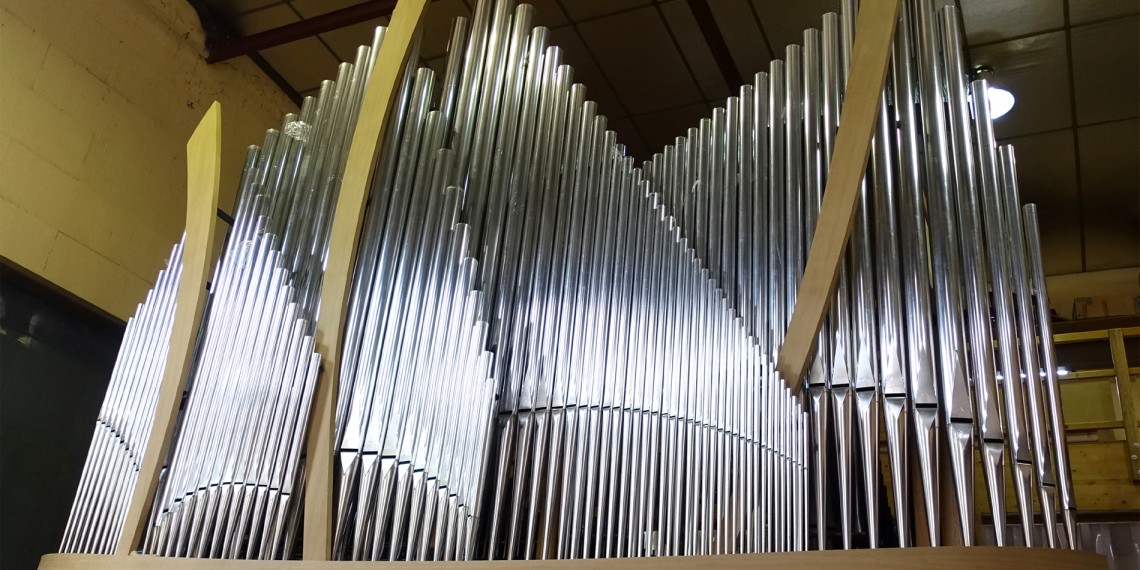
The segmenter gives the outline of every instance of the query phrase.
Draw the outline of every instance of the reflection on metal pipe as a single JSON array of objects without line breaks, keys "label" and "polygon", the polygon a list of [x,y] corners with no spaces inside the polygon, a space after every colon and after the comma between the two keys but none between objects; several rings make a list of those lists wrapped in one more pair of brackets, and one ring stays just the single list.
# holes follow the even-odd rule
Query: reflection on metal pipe
[{"label": "reflection on metal pipe", "polygon": [[[995,147],[986,104],[969,100],[984,84],[968,85],[954,7],[935,13],[931,0],[913,0],[901,13],[849,248],[803,393],[791,394],[773,366],[795,303],[832,160],[855,36],[856,3],[829,15],[713,112],[640,165],[623,147],[528,6],[505,0],[480,0],[471,19],[453,25],[445,76],[408,64],[373,181],[348,309],[336,423],[334,555],[351,560],[545,559],[718,554],[941,543],[944,530],[974,544],[973,452],[979,448],[991,508],[1004,512],[1005,444],[1027,542],[1034,481],[1046,521],[1061,513],[1068,541],[1046,534],[1047,545],[1072,544],[1073,509],[1034,218],[1027,212],[1023,237],[1012,151]],[[168,556],[279,558],[293,556],[305,462],[300,455],[319,358],[311,339],[331,211],[377,40],[249,155],[231,237],[217,269],[187,398],[143,550]],[[148,373],[162,360],[178,249],[128,330],[63,546],[70,551],[106,549],[139,446],[132,434],[146,433],[145,401],[157,389]],[[939,527],[943,508],[957,515],[957,529]],[[939,478],[942,451],[949,457],[949,480]],[[1012,543],[999,523],[998,544]]]}]

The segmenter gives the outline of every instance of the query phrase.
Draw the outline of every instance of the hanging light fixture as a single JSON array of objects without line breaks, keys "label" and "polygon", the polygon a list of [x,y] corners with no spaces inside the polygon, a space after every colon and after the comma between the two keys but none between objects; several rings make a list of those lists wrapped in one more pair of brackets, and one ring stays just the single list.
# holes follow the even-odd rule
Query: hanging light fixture
[{"label": "hanging light fixture", "polygon": [[[995,120],[1005,115],[1013,108],[1015,101],[1013,94],[1008,90],[995,86],[991,83],[987,90],[987,97],[989,101],[991,109],[991,118]],[[979,66],[974,69],[973,79],[986,79],[992,82],[994,74],[993,69],[987,66]]]},{"label": "hanging light fixture", "polygon": [[1010,91],[990,85],[987,90],[987,96],[989,100],[992,111],[992,118],[996,119],[1001,117],[1008,113],[1014,106],[1015,99]]}]

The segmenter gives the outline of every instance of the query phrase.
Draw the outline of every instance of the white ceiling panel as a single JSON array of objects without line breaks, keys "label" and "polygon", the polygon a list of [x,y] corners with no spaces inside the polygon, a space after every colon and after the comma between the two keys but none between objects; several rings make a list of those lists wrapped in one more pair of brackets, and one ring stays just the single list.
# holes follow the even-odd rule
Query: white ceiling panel
[{"label": "white ceiling panel", "polygon": [[371,45],[374,32],[376,27],[388,24],[389,20],[386,16],[324,33],[320,36],[324,41],[334,52],[341,61],[353,62],[357,48],[362,45]]},{"label": "white ceiling panel", "polygon": [[534,21],[535,25],[545,26],[549,28],[561,27],[570,23],[558,0],[525,0],[525,2],[535,7],[535,17]]},{"label": "white ceiling panel", "polygon": [[552,30],[550,34],[550,43],[563,48],[563,61],[574,68],[573,82],[586,85],[586,98],[597,103],[599,113],[611,118],[625,116],[621,103],[605,79],[591,55],[573,28],[566,27]]},{"label": "white ceiling panel", "polygon": [[802,43],[802,31],[808,28],[820,28],[822,15],[827,12],[840,12],[840,0],[804,0],[792,2],[784,0],[752,0],[762,27],[777,58],[782,58],[786,45]]},{"label": "white ceiling panel", "polygon": [[1097,206],[1140,198],[1140,120],[1133,119],[1078,128],[1082,189],[1082,194],[1085,206]]},{"label": "white ceiling panel", "polygon": [[308,90],[320,85],[321,81],[328,79],[335,79],[337,66],[340,62],[326,49],[316,37],[311,37],[265,50],[260,52],[269,64],[297,91]]},{"label": "white ceiling panel", "polygon": [[573,21],[578,22],[644,6],[649,5],[652,0],[558,0],[565,11]]},{"label": "white ceiling panel", "polygon": [[238,16],[236,23],[237,32],[244,36],[251,35],[300,21],[299,17],[288,5],[278,4]]},{"label": "white ceiling panel", "polygon": [[1022,203],[1037,203],[1040,208],[1051,209],[1074,203],[1078,195],[1078,183],[1072,129],[1063,129],[1058,131],[1020,137],[1001,141],[1013,145],[1017,162],[1018,179],[1021,199]]},{"label": "white ceiling panel", "polygon": [[608,128],[616,133],[617,143],[626,145],[626,152],[627,156],[633,156],[637,164],[651,157],[652,153],[638,132],[636,127],[632,121],[627,118],[609,121]]},{"label": "white ceiling panel", "polygon": [[627,109],[635,109],[639,112],[647,112],[701,101],[701,94],[686,70],[681,56],[670,37],[663,21],[652,6],[591,21],[577,25],[592,53],[598,54],[599,64],[614,87]]},{"label": "white ceiling panel", "polygon": [[[738,0],[708,0],[709,5],[721,33],[731,53],[734,62],[742,78],[748,78],[757,72],[766,69],[771,58],[757,20],[749,3]],[[739,85],[729,86],[735,90]]]},{"label": "white ceiling panel", "polygon": [[1095,271],[1140,266],[1140,196],[1133,199],[1090,207],[1086,205],[1084,215],[1085,247],[1085,271]]},{"label": "white ceiling panel", "polygon": [[[674,142],[676,137],[685,135],[688,128],[697,126],[702,118],[711,117],[711,112],[708,106],[702,103],[636,116],[633,120],[645,138],[652,153],[662,152],[665,146]],[[647,159],[651,157],[647,155],[639,158]]]},{"label": "white ceiling panel", "polygon": [[1140,18],[1132,17],[1073,28],[1071,34],[1077,124],[1081,125],[1140,116]]},{"label": "white ceiling panel", "polygon": [[1039,224],[1041,228],[1041,246],[1044,270],[1047,275],[1074,273],[1082,271],[1081,235],[1078,203],[1074,201],[1064,207],[1053,209],[1038,209]]},{"label": "white ceiling panel", "polygon": [[346,8],[354,5],[361,4],[363,0],[288,0],[293,7],[302,17],[307,19]]},{"label": "white ceiling panel", "polygon": [[249,12],[272,5],[282,3],[286,0],[214,0],[210,3],[217,5],[225,5],[226,13],[239,14]]},{"label": "white ceiling panel", "polygon": [[971,50],[970,55],[974,65],[987,65],[995,70],[991,82],[1012,92],[1016,100],[1015,106],[1008,114],[995,122],[995,132],[999,139],[1071,126],[1071,108],[1065,36],[1063,31],[993,44]]},{"label": "white ceiling panel", "polygon": [[685,0],[671,0],[660,5],[660,9],[673,36],[682,50],[682,54],[693,73],[703,96],[707,101],[727,97],[730,89],[720,71],[699,27],[696,23]]},{"label": "white ceiling panel", "polygon": [[1140,14],[1140,1],[1134,0],[1068,0],[1069,6],[1069,17],[1071,25],[1077,25],[1095,21],[1124,16]]},{"label": "white ceiling panel", "polygon": [[427,12],[422,29],[421,57],[425,59],[432,59],[446,54],[447,44],[450,34],[454,18],[462,16],[470,19],[470,12],[463,0],[434,0],[428,4]]},{"label": "white ceiling panel", "polygon": [[960,0],[961,11],[968,42],[973,45],[998,41],[1052,29],[1064,27],[1064,0]]}]

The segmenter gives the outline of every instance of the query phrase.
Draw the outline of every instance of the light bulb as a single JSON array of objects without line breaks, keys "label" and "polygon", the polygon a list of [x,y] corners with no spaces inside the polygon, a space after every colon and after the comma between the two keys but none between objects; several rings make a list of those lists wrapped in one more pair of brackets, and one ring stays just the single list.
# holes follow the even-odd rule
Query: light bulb
[{"label": "light bulb", "polygon": [[1015,100],[1013,95],[1008,90],[992,86],[988,86],[987,94],[991,110],[991,119],[996,119],[1001,117],[1008,113],[1014,105]]}]

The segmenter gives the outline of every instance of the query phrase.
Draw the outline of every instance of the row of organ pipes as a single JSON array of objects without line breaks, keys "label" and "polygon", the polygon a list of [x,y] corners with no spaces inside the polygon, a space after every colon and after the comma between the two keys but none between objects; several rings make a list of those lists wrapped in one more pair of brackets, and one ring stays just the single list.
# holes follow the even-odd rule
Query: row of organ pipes
[{"label": "row of organ pipes", "polygon": [[[1020,206],[1013,148],[995,144],[984,79],[970,83],[957,10],[909,0],[901,11],[849,246],[802,391],[792,393],[773,366],[793,309],[825,187],[851,59],[857,5],[847,0],[718,109],[639,166],[625,151],[543,27],[533,27],[534,8],[507,0],[478,0],[472,19],[455,19],[444,76],[409,63],[375,170],[349,301],[336,412],[334,557],[355,560],[544,559],[716,554],[941,543],[941,520],[955,520],[964,542],[1074,547],[1074,507],[1034,205]],[[232,228],[214,274],[174,441],[169,448],[141,551],[168,557],[287,558],[297,555],[305,472],[304,444],[320,362],[313,338],[330,223],[362,99],[385,29],[365,48],[247,155]],[[120,532],[153,418],[180,269],[179,246],[129,322],[61,548],[65,552],[110,552]],[[975,454],[994,519],[992,536],[983,541],[974,508]]]}]

